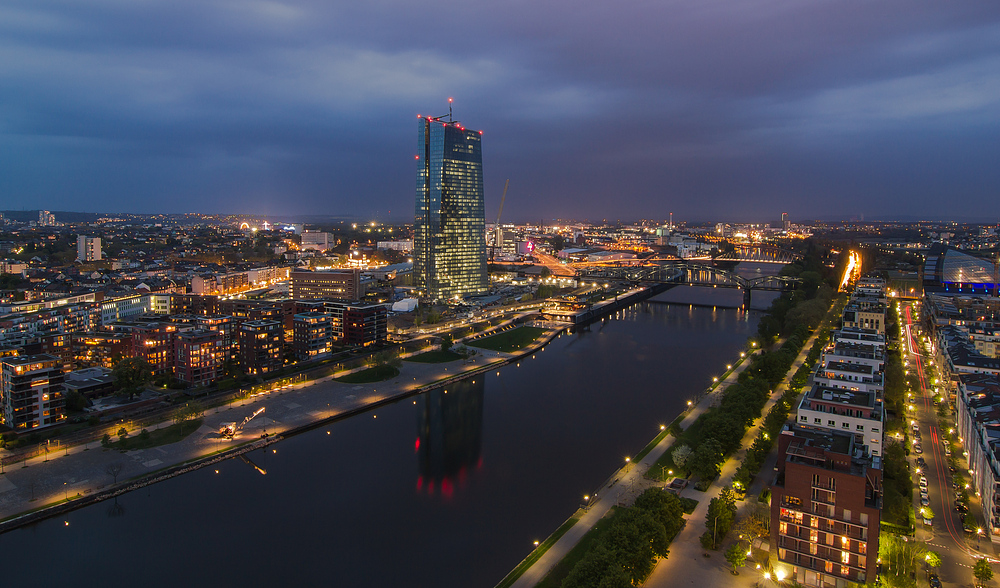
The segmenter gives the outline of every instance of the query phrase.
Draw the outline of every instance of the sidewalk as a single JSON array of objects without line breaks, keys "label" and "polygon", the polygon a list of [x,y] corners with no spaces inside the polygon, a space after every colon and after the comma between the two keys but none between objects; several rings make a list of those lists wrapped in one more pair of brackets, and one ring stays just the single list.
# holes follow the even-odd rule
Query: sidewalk
[{"label": "sidewalk", "polygon": [[[579,541],[612,507],[622,501],[627,501],[645,489],[644,475],[675,441],[674,435],[667,435],[639,462],[629,464],[610,477],[608,482],[594,494],[589,508],[584,513],[578,522],[572,527],[512,584],[512,588],[528,588],[537,584]],[[687,428],[703,413],[715,403],[724,388],[736,382],[736,378],[749,364],[754,354],[751,353],[738,365],[709,394],[705,394],[693,408],[689,410],[681,423],[682,428]],[[689,523],[688,528],[694,526]]]}]

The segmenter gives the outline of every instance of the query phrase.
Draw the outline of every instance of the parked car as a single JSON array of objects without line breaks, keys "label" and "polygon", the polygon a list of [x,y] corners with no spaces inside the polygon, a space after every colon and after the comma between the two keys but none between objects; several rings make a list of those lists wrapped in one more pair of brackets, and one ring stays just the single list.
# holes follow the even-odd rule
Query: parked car
[{"label": "parked car", "polygon": [[928,481],[926,477],[925,476],[921,476],[919,480],[919,485],[926,488],[928,485]]},{"label": "parked car", "polygon": [[914,451],[918,454],[922,454],[922,449],[919,443],[914,446]]},{"label": "parked car", "polygon": [[916,460],[917,464],[922,468],[926,468],[926,463],[925,459],[921,456],[918,456]]},{"label": "parked car", "polygon": [[967,513],[968,511],[968,507],[964,504],[960,502],[958,502],[955,506],[957,512],[962,513]]},{"label": "parked car", "polygon": [[921,495],[920,502],[922,506],[929,506],[929,499],[927,495]]},{"label": "parked car", "polygon": [[688,480],[683,478],[677,478],[673,479],[670,484],[670,488],[678,490],[684,489],[688,485]]}]

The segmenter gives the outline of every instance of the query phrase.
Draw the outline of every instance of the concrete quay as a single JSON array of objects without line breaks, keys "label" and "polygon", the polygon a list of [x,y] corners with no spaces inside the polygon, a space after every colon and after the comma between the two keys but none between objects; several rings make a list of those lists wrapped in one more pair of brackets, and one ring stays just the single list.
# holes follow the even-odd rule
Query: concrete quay
[{"label": "concrete quay", "polygon": [[[207,410],[201,425],[194,433],[176,443],[146,449],[121,451],[102,447],[99,441],[76,446],[66,446],[44,455],[6,466],[0,474],[0,533],[117,495],[125,491],[233,457],[246,451],[249,444],[271,443],[411,396],[515,362],[541,349],[565,328],[557,326],[548,330],[531,345],[518,353],[504,353],[480,349],[470,360],[431,364],[404,361],[397,376],[387,381],[365,384],[351,384],[335,381],[347,371],[324,378],[290,385]],[[218,433],[221,423],[239,421],[261,407],[267,409],[230,441]],[[122,464],[117,484],[107,472],[109,465]],[[150,431],[173,425],[168,420],[145,428]],[[502,329],[525,317],[520,316],[495,327]],[[129,438],[135,438],[140,430],[128,430]]]}]

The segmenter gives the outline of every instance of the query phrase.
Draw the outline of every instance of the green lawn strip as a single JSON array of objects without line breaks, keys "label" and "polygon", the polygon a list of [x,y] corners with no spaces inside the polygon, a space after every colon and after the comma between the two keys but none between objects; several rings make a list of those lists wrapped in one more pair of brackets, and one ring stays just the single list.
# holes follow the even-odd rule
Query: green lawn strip
[{"label": "green lawn strip", "polygon": [[434,350],[405,358],[403,361],[422,363],[443,363],[463,359],[462,355],[449,351]]},{"label": "green lawn strip", "polygon": [[[608,514],[596,523],[580,540],[549,572],[536,586],[536,588],[559,588],[565,578],[596,543],[606,532],[618,509],[613,507]],[[500,584],[497,588],[504,586]]]},{"label": "green lawn strip", "polygon": [[547,539],[541,543],[513,570],[498,584],[496,588],[508,588],[557,541],[573,526],[579,521],[579,517],[572,517],[565,522],[551,535]]},{"label": "green lawn strip", "polygon": [[692,514],[695,509],[699,503],[699,501],[694,499],[685,497],[681,497],[680,500],[683,510],[684,514]]},{"label": "green lawn strip", "polygon": [[524,348],[536,340],[541,334],[545,332],[544,328],[522,326],[511,330],[505,331],[496,335],[473,341],[469,341],[465,342],[466,345],[500,352],[513,352]]},{"label": "green lawn strip", "polygon": [[386,365],[384,366],[378,366],[355,372],[336,378],[335,381],[355,384],[379,382],[393,378],[399,375],[399,369]]},{"label": "green lawn strip", "polygon": [[125,451],[150,448],[175,443],[182,440],[198,429],[202,423],[202,419],[193,419],[174,424],[167,427],[148,432],[148,438],[143,438],[138,435],[127,437],[124,444],[119,440],[110,444],[110,448]]},{"label": "green lawn strip", "polygon": [[653,448],[669,434],[669,430],[663,430],[648,444],[634,457],[633,461],[638,462],[642,460]]}]

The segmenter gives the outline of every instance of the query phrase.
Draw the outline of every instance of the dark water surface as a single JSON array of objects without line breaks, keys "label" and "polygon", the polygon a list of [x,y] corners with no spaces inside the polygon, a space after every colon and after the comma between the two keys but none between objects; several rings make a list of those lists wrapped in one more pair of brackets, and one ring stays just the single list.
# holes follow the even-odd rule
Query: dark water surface
[{"label": "dark water surface", "polygon": [[639,304],[581,333],[564,335],[534,356],[480,378],[440,390],[286,440],[248,456],[266,475],[238,458],[190,473],[67,515],[0,536],[7,585],[16,586],[135,585],[146,586],[344,586],[491,587],[575,510],[582,496],[598,487],[630,455],[634,455],[734,358],[756,327],[758,314],[681,305]]}]

